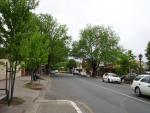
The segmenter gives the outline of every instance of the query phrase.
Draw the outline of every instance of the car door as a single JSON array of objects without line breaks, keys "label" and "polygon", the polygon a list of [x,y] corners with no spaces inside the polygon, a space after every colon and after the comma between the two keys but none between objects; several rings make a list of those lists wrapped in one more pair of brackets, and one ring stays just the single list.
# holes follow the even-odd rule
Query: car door
[{"label": "car door", "polygon": [[147,76],[145,77],[141,80],[139,84],[140,88],[142,94],[146,95],[150,95],[150,86],[149,79],[150,81],[150,76]]},{"label": "car door", "polygon": [[150,97],[150,77],[149,75],[148,86],[147,91],[147,95],[149,95]]}]

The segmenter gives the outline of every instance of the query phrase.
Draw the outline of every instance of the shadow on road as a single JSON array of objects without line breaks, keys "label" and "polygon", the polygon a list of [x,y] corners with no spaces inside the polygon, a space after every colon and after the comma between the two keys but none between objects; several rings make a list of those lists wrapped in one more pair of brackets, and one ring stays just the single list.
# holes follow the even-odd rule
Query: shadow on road
[{"label": "shadow on road", "polygon": [[142,99],[145,99],[150,101],[150,96],[142,95],[142,96],[138,98]]},{"label": "shadow on road", "polygon": [[50,75],[51,78],[57,78],[55,79],[60,78],[58,79],[65,78],[71,78],[71,79],[75,77],[76,76],[74,76],[71,74],[59,73],[54,74]]}]

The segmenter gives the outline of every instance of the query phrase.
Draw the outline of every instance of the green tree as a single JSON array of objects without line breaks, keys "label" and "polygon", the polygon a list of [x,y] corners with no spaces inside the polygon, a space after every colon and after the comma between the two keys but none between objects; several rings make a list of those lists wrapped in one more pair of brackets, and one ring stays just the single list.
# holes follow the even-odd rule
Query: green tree
[{"label": "green tree", "polygon": [[45,41],[44,37],[38,32],[34,32],[33,34],[32,32],[32,36],[31,34],[27,39],[23,40],[23,43],[21,47],[20,48],[21,55],[24,66],[29,70],[30,70],[31,74],[31,81],[33,80],[34,74],[39,68],[41,65],[45,65],[47,62],[47,58],[48,54],[47,47],[48,47],[46,42]]},{"label": "green tree", "polygon": [[41,31],[45,36],[47,38],[48,42],[48,56],[47,69],[47,73],[49,73],[50,69],[51,69],[59,62],[61,62],[67,58],[69,50],[69,46],[67,45],[69,45],[70,37],[67,36],[67,30],[66,25],[62,25],[58,24],[57,20],[55,19],[50,15],[44,14],[43,14],[39,15],[39,16]]},{"label": "green tree", "polygon": [[71,59],[67,62],[66,67],[69,69],[70,73],[72,69],[77,67],[77,64],[75,60],[73,59]]},{"label": "green tree", "polygon": [[10,68],[13,72],[11,76],[12,76],[11,93],[11,101],[12,99],[14,90],[14,86],[16,73],[17,65],[19,64],[20,58],[20,53],[18,52],[21,44],[22,39],[25,38],[28,33],[30,33],[30,25],[31,21],[30,20],[30,16],[32,15],[31,10],[33,10],[38,4],[39,3],[35,0],[0,0],[0,44],[4,47],[6,51],[7,57],[9,60],[10,64]]},{"label": "green tree", "polygon": [[81,30],[80,35],[80,39],[79,41],[74,43],[73,46],[72,52],[73,56],[78,57],[76,58],[81,58],[90,62],[90,65],[92,69],[92,76],[94,77],[96,75],[96,71],[99,66],[100,63],[108,64],[109,63],[113,63],[116,59],[116,53],[118,48],[118,42],[119,38],[116,34],[110,27],[98,26],[94,26],[88,25],[85,29]]},{"label": "green tree", "polygon": [[56,63],[54,67],[53,68],[54,70],[67,71],[67,66],[66,68],[67,61],[65,60],[66,61]]},{"label": "green tree", "polygon": [[136,60],[135,61],[135,56],[133,54],[131,50],[130,50],[126,52],[125,51],[121,51],[123,52],[118,56],[118,59],[116,63],[116,73],[119,75],[125,75],[129,73],[131,73],[131,71],[137,72],[138,68],[138,64]]},{"label": "green tree", "polygon": [[149,67],[149,71],[150,69],[150,42],[148,42],[146,50],[146,54],[145,54],[147,58],[148,62],[147,63]]},{"label": "green tree", "polygon": [[0,48],[0,58],[5,58],[6,57],[5,48],[1,47]]}]

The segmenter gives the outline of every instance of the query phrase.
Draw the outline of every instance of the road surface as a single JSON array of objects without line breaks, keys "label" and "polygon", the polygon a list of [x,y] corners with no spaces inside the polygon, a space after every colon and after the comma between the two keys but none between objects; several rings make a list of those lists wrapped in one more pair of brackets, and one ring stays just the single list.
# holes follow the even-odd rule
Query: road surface
[{"label": "road surface", "polygon": [[117,84],[108,83],[104,83],[99,79],[94,79],[77,76],[75,76],[67,74],[60,74],[52,77],[52,84],[47,93],[46,92],[46,97],[47,99],[58,100],[71,100],[77,103],[83,103],[89,107],[94,113],[150,113],[150,98],[148,97],[136,97],[131,90],[129,85]]}]

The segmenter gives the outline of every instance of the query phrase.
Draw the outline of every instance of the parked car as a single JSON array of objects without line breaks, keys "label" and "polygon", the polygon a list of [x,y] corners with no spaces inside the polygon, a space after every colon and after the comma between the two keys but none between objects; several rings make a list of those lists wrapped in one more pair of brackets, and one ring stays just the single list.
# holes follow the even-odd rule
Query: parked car
[{"label": "parked car", "polygon": [[146,71],[145,74],[149,74],[150,76],[150,71]]},{"label": "parked car", "polygon": [[120,76],[119,78],[116,74],[112,73],[105,73],[103,76],[102,81],[105,82],[109,82],[107,83],[114,82],[121,83],[121,81]]},{"label": "parked car", "polygon": [[73,75],[79,75],[80,74],[78,70],[74,70],[73,73]]},{"label": "parked car", "polygon": [[54,75],[60,71],[57,70],[52,70],[50,73]]},{"label": "parked car", "polygon": [[60,72],[58,70],[54,70],[55,74],[56,73]]},{"label": "parked car", "polygon": [[135,94],[135,95],[139,96],[143,95],[147,95],[150,96],[150,75],[145,75],[147,74],[143,75],[140,75],[138,76],[134,79],[132,84],[131,87],[133,90]]}]

